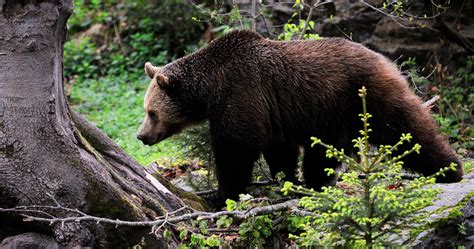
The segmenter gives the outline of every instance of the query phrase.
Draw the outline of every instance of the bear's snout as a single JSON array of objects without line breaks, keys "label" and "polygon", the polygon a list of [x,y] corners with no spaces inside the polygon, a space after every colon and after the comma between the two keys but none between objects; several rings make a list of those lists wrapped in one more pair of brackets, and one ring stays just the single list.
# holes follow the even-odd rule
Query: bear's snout
[{"label": "bear's snout", "polygon": [[142,134],[138,134],[137,137],[137,139],[143,141],[145,138],[146,137]]},{"label": "bear's snout", "polygon": [[144,145],[151,145],[155,144],[157,139],[156,140],[156,136],[152,136],[144,134],[145,133],[140,133],[137,135],[137,139],[141,140]]}]

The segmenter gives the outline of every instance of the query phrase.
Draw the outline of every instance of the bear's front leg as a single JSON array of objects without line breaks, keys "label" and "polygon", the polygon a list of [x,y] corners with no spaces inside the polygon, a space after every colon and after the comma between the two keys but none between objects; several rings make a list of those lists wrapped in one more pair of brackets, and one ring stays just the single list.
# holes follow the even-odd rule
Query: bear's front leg
[{"label": "bear's front leg", "polygon": [[249,144],[238,144],[220,143],[218,142],[213,144],[216,163],[216,171],[218,183],[218,192],[220,205],[224,203],[226,199],[238,200],[238,195],[246,192],[245,189],[249,184],[251,179],[254,162],[257,160],[260,153],[259,149]]}]

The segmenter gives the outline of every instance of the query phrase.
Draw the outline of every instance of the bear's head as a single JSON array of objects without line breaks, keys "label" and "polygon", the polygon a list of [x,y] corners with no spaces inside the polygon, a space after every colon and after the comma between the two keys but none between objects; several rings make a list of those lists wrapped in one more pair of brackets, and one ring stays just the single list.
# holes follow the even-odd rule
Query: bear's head
[{"label": "bear's head", "polygon": [[179,132],[189,125],[190,121],[185,116],[180,113],[176,99],[171,96],[168,90],[170,87],[172,79],[165,75],[159,67],[155,67],[151,63],[147,62],[145,65],[145,73],[151,78],[151,82],[147,90],[144,101],[145,116],[139,133],[137,137],[140,140],[146,145],[153,145]]}]

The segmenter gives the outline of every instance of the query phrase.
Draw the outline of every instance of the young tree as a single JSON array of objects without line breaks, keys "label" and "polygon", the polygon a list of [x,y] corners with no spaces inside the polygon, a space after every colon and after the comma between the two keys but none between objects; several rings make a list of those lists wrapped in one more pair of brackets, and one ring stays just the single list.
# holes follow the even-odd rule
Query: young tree
[{"label": "young tree", "polygon": [[[37,205],[54,212],[54,206],[61,205],[90,214],[114,219],[131,220],[151,220],[170,211],[177,210],[183,206],[182,200],[171,192],[144,170],[136,161],[126,154],[110,139],[79,115],[70,109],[63,91],[63,68],[62,61],[63,45],[66,38],[66,22],[73,10],[73,0],[0,0],[0,209],[22,206]],[[112,227],[95,222],[91,223],[40,224],[36,222],[25,222],[22,217],[12,213],[0,212],[0,241],[6,237],[32,231],[53,236],[55,240],[66,246],[100,246],[113,247],[117,245],[128,246],[144,241],[149,245],[160,246],[174,242],[153,237],[149,233],[149,228]],[[65,215],[63,211],[57,211],[58,215]]]}]

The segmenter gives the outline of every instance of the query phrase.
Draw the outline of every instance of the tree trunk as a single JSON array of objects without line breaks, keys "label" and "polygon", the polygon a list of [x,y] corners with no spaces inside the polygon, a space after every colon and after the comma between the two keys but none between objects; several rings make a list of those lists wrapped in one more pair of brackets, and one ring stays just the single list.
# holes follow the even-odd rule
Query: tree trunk
[{"label": "tree trunk", "polygon": [[[72,12],[73,0],[0,0],[0,207],[7,208],[22,205],[55,205],[56,201],[64,206],[75,208],[92,215],[125,220],[149,220],[183,206],[183,202],[149,174],[144,172],[144,168],[124,152],[107,137],[83,118],[69,109],[63,90],[62,52],[66,34],[66,21]],[[137,244],[143,239],[150,246],[164,247],[170,241],[152,237],[148,228],[140,228],[112,227],[107,225],[92,223],[84,224],[71,223],[50,225],[23,221],[18,216],[2,213],[0,217],[0,241],[9,236],[29,232],[35,232],[48,235],[64,246],[123,247]]]}]

